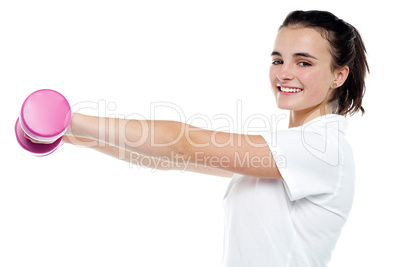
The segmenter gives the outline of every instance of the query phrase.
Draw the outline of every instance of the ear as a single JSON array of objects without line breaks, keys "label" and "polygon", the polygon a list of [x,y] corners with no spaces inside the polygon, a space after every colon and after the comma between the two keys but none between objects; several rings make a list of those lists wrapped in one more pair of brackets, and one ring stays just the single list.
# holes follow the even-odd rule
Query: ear
[{"label": "ear", "polygon": [[340,68],[339,68],[334,72],[335,78],[333,82],[337,84],[337,87],[339,87],[343,85],[347,78],[349,74],[349,67],[346,65]]}]

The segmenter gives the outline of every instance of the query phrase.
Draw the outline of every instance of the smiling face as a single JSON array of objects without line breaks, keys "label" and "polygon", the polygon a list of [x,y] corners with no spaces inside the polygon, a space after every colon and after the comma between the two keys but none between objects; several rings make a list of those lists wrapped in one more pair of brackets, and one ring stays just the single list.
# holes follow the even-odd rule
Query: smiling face
[{"label": "smiling face", "polygon": [[332,57],[330,53],[330,47],[329,43],[317,30],[310,28],[288,27],[282,27],[278,33],[272,54],[272,65],[270,69],[270,81],[279,108],[299,112],[310,113],[321,108],[326,106],[331,95],[331,86],[337,79],[337,73],[331,69]]}]

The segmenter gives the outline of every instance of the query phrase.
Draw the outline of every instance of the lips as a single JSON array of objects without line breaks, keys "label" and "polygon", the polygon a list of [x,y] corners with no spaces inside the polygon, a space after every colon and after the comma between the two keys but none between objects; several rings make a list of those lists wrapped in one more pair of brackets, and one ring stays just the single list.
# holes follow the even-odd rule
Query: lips
[{"label": "lips", "polygon": [[277,87],[280,92],[287,93],[298,93],[302,91],[303,91],[303,89],[294,87],[285,87],[279,86]]}]

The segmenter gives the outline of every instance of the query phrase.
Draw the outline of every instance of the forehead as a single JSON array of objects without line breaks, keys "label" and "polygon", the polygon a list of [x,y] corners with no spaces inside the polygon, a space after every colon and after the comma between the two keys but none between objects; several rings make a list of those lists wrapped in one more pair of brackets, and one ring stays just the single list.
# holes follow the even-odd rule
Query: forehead
[{"label": "forehead", "polygon": [[331,58],[329,42],[324,38],[320,32],[315,29],[311,28],[296,28],[284,27],[279,30],[274,45],[274,51],[278,52],[284,56],[287,54],[291,55],[302,52],[311,54],[318,58],[324,59],[325,58],[329,59]]}]

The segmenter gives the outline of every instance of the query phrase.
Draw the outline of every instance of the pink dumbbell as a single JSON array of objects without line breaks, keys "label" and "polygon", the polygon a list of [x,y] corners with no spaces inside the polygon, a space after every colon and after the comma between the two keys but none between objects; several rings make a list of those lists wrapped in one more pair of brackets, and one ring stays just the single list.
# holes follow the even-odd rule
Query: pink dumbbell
[{"label": "pink dumbbell", "polygon": [[[27,97],[22,106],[19,118],[17,120],[15,126],[15,131],[18,142],[23,148],[37,156],[43,156],[48,155],[53,152],[62,144],[63,136],[71,120],[71,114],[70,105],[63,95],[53,90],[47,89],[42,89],[32,93]],[[46,142],[46,144],[33,142],[24,136],[25,134],[31,138],[40,142]]]}]

